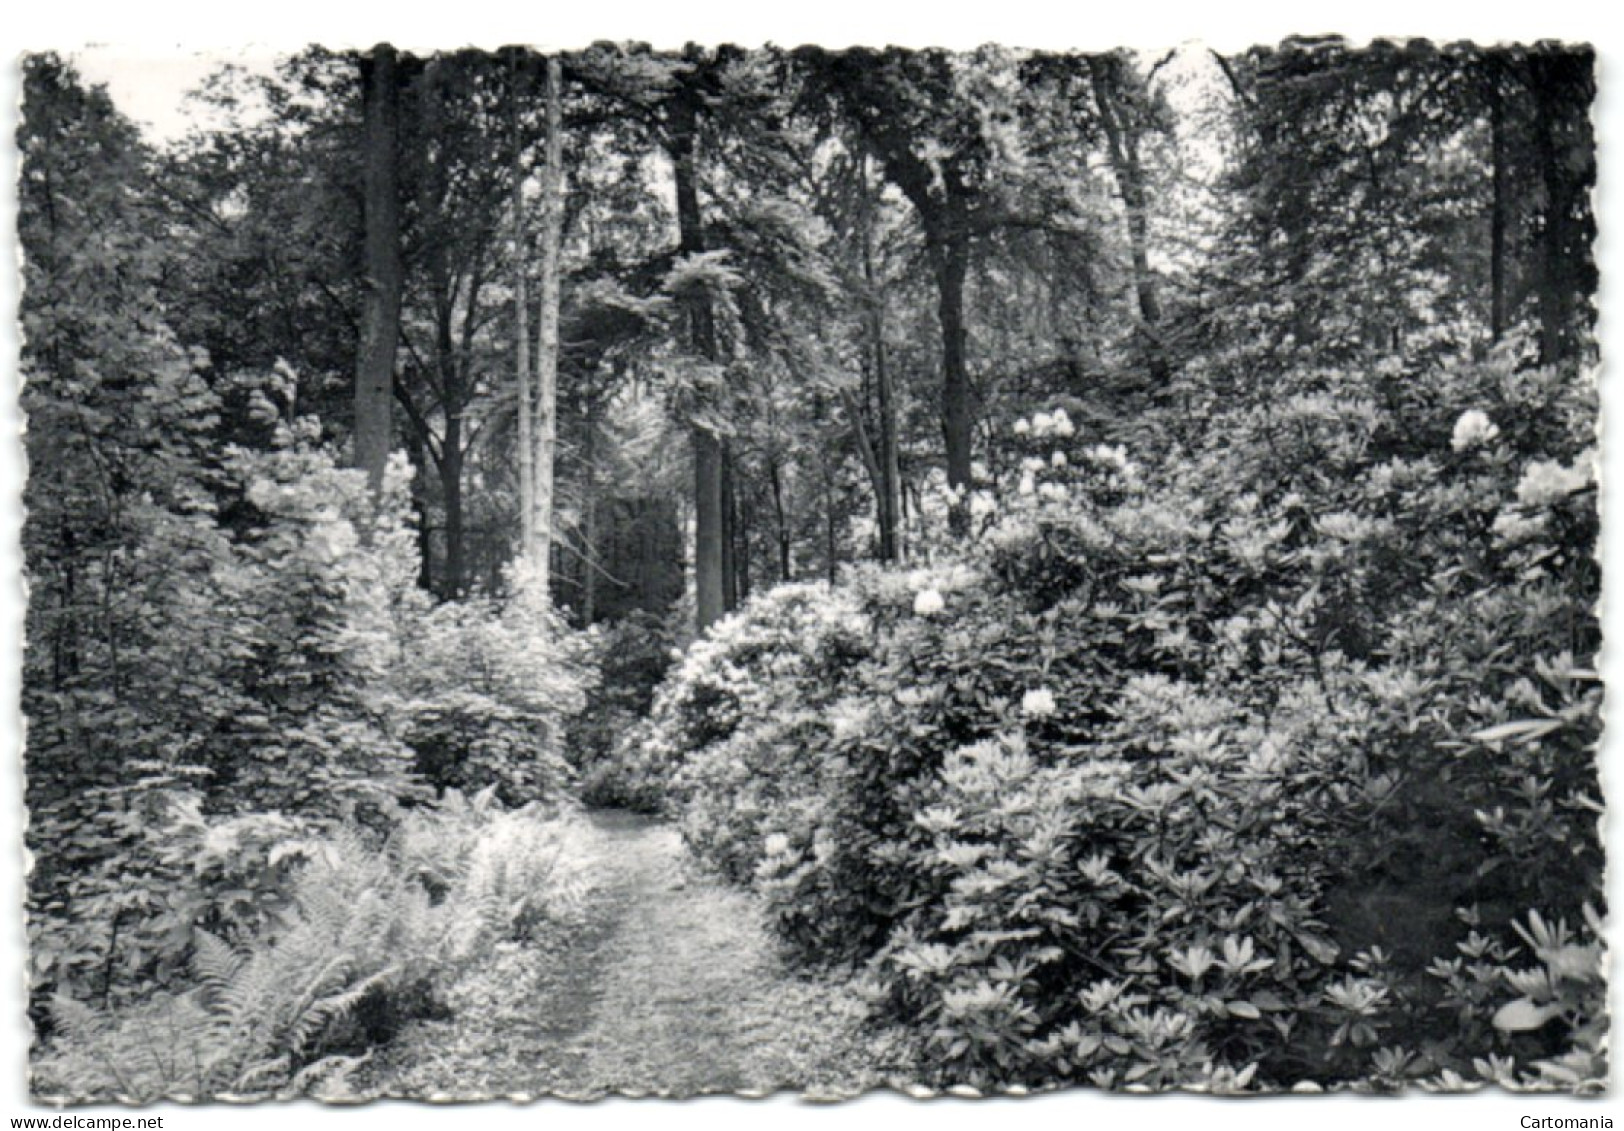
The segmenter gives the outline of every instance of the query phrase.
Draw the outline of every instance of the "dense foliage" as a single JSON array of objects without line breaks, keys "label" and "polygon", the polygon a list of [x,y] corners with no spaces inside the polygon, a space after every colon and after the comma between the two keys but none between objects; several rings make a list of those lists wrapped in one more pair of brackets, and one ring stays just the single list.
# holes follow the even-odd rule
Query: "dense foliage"
[{"label": "dense foliage", "polygon": [[505,947],[552,945],[583,923],[579,801],[671,816],[696,857],[765,914],[788,959],[860,988],[883,1042],[930,1084],[1240,1089],[1500,1085],[1591,1090],[1604,1078],[1595,470],[1592,52],[1549,45],[1492,49],[1322,41],[1241,54],[1082,55],[595,46],[543,63],[531,52],[298,54],[270,73],[221,72],[202,95],[213,125],[156,147],[59,58],[28,59],[20,130],[21,401],[26,417],[28,932],[37,1091],[58,1096],[342,1093],[349,1073],[406,1023],[447,1009],[459,977]]},{"label": "dense foliage", "polygon": [[303,1093],[343,1096],[346,1075],[405,1022],[444,1009],[444,996],[461,971],[488,959],[491,947],[572,926],[588,884],[572,851],[573,819],[500,808],[492,787],[470,799],[453,789],[435,807],[413,810],[380,848],[344,831],[326,834],[272,815],[210,821],[188,800],[149,824],[171,867],[164,890],[173,899],[168,936],[154,941],[163,961],[189,960],[188,976],[119,1010],[98,1009],[62,990],[51,1005],[64,1039],[34,1067],[37,1093],[71,1099],[115,1096],[138,1102],[171,1095],[199,1098]]},{"label": "dense foliage", "polygon": [[[807,959],[863,962],[880,1016],[920,1033],[922,1062],[943,1081],[1233,1086],[1485,1078],[1566,1087],[1601,1080],[1599,951],[1594,922],[1602,865],[1594,766],[1600,688],[1583,659],[1596,651],[1591,385],[1501,353],[1428,375],[1437,402],[1382,410],[1372,396],[1383,375],[1320,373],[1321,386],[1264,415],[1239,405],[1214,416],[1216,443],[1183,444],[1162,421],[1137,421],[1119,445],[1085,439],[1062,410],[1015,423],[1022,458],[1004,495],[986,494],[984,548],[954,567],[848,574],[836,588],[775,589],[695,646],[660,696],[646,752],[668,781],[690,843],[709,862],[764,894],[783,939]],[[1560,920],[1573,932],[1529,946],[1561,973],[1513,975],[1483,963],[1517,945],[1511,924]],[[1543,1059],[1580,1041],[1564,1065]]]},{"label": "dense foliage", "polygon": [[[84,93],[54,60],[36,60],[28,70],[30,109],[21,138],[28,169],[21,222],[27,258],[23,402],[35,466],[27,487],[24,544],[31,585],[23,707],[29,716],[28,777],[33,1018],[45,1033],[62,1028],[70,1060],[106,1039],[104,1069],[135,1076],[59,1085],[76,1094],[279,1089],[362,998],[380,993],[410,911],[412,874],[389,863],[379,847],[425,821],[418,807],[449,788],[495,791],[510,805],[561,801],[568,792],[567,729],[594,678],[585,640],[523,595],[437,607],[419,587],[404,459],[376,499],[313,418],[295,414],[296,375],[286,365],[210,383],[202,354],[183,349],[166,326],[151,206],[132,191],[146,156],[100,95]],[[173,1023],[223,1061],[149,1075],[117,1054],[155,1010],[176,1010]],[[256,444],[229,442],[223,419],[231,402],[244,402]],[[516,880],[547,854],[493,841]],[[316,979],[294,993],[293,973]],[[469,925],[468,908],[443,913]],[[440,946],[444,924],[423,937]]]}]

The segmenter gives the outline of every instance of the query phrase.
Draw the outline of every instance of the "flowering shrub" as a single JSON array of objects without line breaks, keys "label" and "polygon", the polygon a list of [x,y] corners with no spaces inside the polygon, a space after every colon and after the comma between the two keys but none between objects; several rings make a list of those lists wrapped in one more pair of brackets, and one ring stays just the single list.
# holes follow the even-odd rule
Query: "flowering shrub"
[{"label": "flowering shrub", "polygon": [[240,560],[222,571],[217,649],[225,655],[229,697],[212,709],[236,708],[216,721],[206,750],[210,793],[239,809],[273,810],[386,824],[401,800],[413,796],[410,753],[393,731],[383,679],[397,635],[400,606],[411,598],[411,535],[405,524],[409,470],[403,457],[392,464],[381,505],[375,505],[364,475],[339,463],[334,452],[318,445],[315,421],[301,421],[286,435],[284,445],[268,453],[234,452],[232,457],[257,519],[240,540]]},{"label": "flowering shrub", "polygon": [[743,610],[723,620],[691,648],[655,702],[645,754],[667,784],[670,798],[679,805],[683,834],[710,863],[735,880],[746,881],[755,867],[761,833],[758,819],[806,788],[809,766],[802,752],[814,752],[831,724],[826,711],[865,650],[869,624],[852,599],[821,584],[783,586],[751,601]]},{"label": "flowering shrub", "polygon": [[[853,569],[809,611],[807,592],[768,595],[694,651],[663,690],[650,733],[694,849],[728,875],[757,887],[790,950],[810,960],[864,963],[878,1016],[918,1032],[927,1075],[975,1085],[1085,1080],[1104,1086],[1233,1088],[1345,1081],[1367,1088],[1484,1079],[1584,1079],[1595,1034],[1587,975],[1442,973],[1431,964],[1470,945],[1452,909],[1474,905],[1502,926],[1536,906],[1575,921],[1601,880],[1595,765],[1600,688],[1582,660],[1597,648],[1589,385],[1528,365],[1510,349],[1430,375],[1426,399],[1390,386],[1391,373],[1302,373],[1299,391],[1273,404],[1214,406],[1204,434],[1184,436],[1180,420],[1142,422],[1112,440],[1083,436],[1062,412],[1016,423],[1009,490],[978,489],[981,539],[962,564],[930,571]],[[854,645],[832,666],[818,624],[850,617]],[[1568,970],[1572,953],[1550,938],[1535,947]]]},{"label": "flowering shrub", "polygon": [[[827,689],[860,648],[865,626],[848,601],[830,597],[825,585],[782,586],[751,601],[745,608],[717,623],[688,651],[652,700],[648,720],[624,732],[609,757],[599,766],[589,785],[595,797],[611,797],[652,813],[668,807],[679,788],[674,777],[693,751],[719,749],[738,734],[737,748],[711,758],[711,772],[747,778],[744,767],[753,727],[770,718],[778,725],[816,722],[814,706],[827,700]],[[779,718],[778,707],[795,714]]]},{"label": "flowering shrub", "polygon": [[[1522,949],[1503,940],[1486,938],[1475,930],[1458,947],[1459,957],[1437,960],[1429,972],[1447,985],[1444,1007],[1455,1010],[1462,1025],[1483,1027],[1485,1018],[1500,1037],[1521,1046],[1511,1053],[1497,1053],[1473,1059],[1476,1076],[1515,1090],[1574,1090],[1595,1093],[1606,1086],[1606,978],[1602,923],[1591,904],[1583,907],[1584,934],[1572,932],[1564,918],[1551,924],[1536,911],[1529,911],[1527,925],[1513,920],[1512,927],[1534,960],[1534,965],[1512,965]],[[1463,919],[1474,927],[1482,923],[1475,909],[1463,911]]]}]

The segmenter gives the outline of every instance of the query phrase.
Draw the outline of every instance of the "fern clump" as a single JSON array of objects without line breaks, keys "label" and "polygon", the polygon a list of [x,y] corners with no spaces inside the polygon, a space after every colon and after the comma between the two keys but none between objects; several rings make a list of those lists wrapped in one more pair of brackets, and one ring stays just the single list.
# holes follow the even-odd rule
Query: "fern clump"
[{"label": "fern clump", "polygon": [[315,845],[293,885],[291,903],[259,933],[235,944],[199,927],[193,934],[191,987],[120,1009],[99,1009],[61,993],[51,1003],[56,1038],[35,1064],[35,1093],[76,1100],[117,1098],[141,1103],[163,1097],[204,1098],[334,1091],[357,1059],[334,1051],[353,1040],[347,1026],[363,1000],[428,971],[435,930],[425,892],[401,876],[385,852],[368,849],[357,834],[341,829]]},{"label": "fern clump", "polygon": [[33,1091],[43,1098],[84,1101],[313,1095],[344,1096],[348,1074],[404,1022],[433,1010],[453,982],[498,944],[526,938],[575,918],[587,892],[581,825],[571,814],[548,814],[537,806],[504,811],[492,787],[469,799],[453,789],[438,806],[413,811],[388,841],[378,846],[350,827],[340,826],[319,839],[304,839],[285,903],[264,908],[255,931],[236,921],[229,936],[193,926],[188,979],[136,1002],[90,1002],[59,991],[50,1004],[50,1042],[35,1051]]},{"label": "fern clump", "polygon": [[461,962],[493,943],[529,938],[546,924],[570,922],[581,909],[588,887],[580,823],[568,809],[550,815],[538,804],[507,812],[496,799],[493,786],[469,798],[452,789],[435,808],[414,811],[396,834],[395,847],[404,868],[434,897],[444,961]]},{"label": "fern clump", "polygon": [[327,1039],[368,994],[398,973],[392,966],[368,971],[367,936],[378,930],[376,908],[362,908],[347,922],[299,913],[281,936],[247,949],[235,948],[207,932],[198,931],[194,962],[198,985],[182,994],[162,994],[126,1011],[106,1013],[61,994],[52,1002],[58,1037],[51,1052],[35,1064],[34,1091],[56,1099],[146,1102],[162,1098],[204,1099],[312,1092],[331,1095],[361,1058],[324,1052]]}]

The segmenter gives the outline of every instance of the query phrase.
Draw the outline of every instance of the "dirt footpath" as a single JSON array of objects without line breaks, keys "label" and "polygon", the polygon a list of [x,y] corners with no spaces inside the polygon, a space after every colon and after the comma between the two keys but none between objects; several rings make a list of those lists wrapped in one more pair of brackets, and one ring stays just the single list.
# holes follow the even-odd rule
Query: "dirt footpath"
[{"label": "dirt footpath", "polygon": [[778,960],[753,897],[695,873],[674,827],[618,810],[589,813],[585,842],[596,886],[581,927],[549,945],[507,945],[490,968],[472,973],[453,995],[453,1019],[415,1024],[384,1052],[373,1076],[373,1089],[396,1096],[459,1098],[554,1095],[584,1099],[614,1093],[684,1096],[710,1092],[800,1091],[850,1093],[881,1083],[857,1027],[863,1011],[848,988],[794,977]]}]

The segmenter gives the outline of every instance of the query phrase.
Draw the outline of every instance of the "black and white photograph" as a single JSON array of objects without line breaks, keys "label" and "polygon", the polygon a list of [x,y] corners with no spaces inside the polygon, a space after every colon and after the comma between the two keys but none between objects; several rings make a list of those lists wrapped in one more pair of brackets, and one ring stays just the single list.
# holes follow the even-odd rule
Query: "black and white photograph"
[{"label": "black and white photograph", "polygon": [[388,1101],[550,1102],[793,1095],[847,1109],[877,1091],[939,1106],[1109,1094],[1122,1121],[1169,1092],[1218,1108],[1238,1097],[1290,1095],[1298,1121],[1342,1095],[1517,1095],[1526,1113],[1610,1120],[1603,714],[1598,176],[1598,50],[1576,38],[1352,38],[1321,17],[1254,45],[1149,38],[1109,45],[582,39],[565,46],[309,40],[301,49],[199,52],[166,71],[81,38],[17,55],[14,132],[16,509],[15,860],[20,1103],[46,1110],[303,1100],[323,1122]]}]

